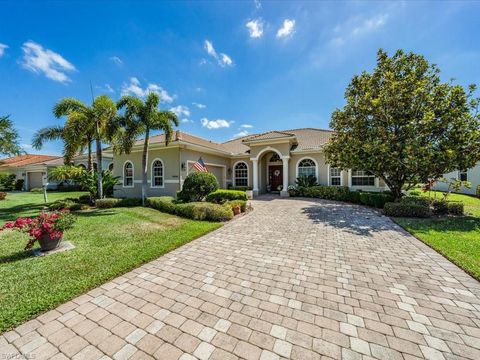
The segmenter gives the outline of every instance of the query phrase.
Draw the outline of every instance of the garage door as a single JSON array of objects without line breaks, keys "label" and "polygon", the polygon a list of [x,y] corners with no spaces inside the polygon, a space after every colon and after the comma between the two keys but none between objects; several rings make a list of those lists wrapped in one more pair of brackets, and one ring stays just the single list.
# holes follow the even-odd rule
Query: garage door
[{"label": "garage door", "polygon": [[[208,171],[214,175],[217,179],[220,186],[221,187],[225,187],[224,179],[224,175],[223,173],[224,171],[224,167],[211,165],[207,165]],[[189,169],[189,172],[194,172],[198,171],[194,168],[192,166],[190,171]]]},{"label": "garage door", "polygon": [[29,172],[28,175],[28,190],[30,190],[33,188],[41,188],[43,185],[43,177],[42,172]]}]

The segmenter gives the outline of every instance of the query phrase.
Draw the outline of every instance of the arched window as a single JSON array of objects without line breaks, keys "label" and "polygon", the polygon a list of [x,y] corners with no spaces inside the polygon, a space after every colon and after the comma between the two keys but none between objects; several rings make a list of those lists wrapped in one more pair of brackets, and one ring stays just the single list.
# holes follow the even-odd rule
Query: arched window
[{"label": "arched window", "polygon": [[134,171],[133,164],[129,161],[128,161],[124,164],[124,168],[123,185],[125,187],[133,187],[134,181]]},{"label": "arched window", "polygon": [[244,162],[240,162],[235,165],[234,170],[234,185],[237,186],[248,186],[248,167],[246,163]]},{"label": "arched window", "polygon": [[152,176],[151,181],[151,186],[154,187],[163,187],[164,183],[163,164],[163,162],[159,159],[155,159],[152,163],[152,168],[151,172]]},{"label": "arched window", "polygon": [[316,166],[315,162],[311,159],[302,159],[298,164],[298,177],[310,176],[311,175],[316,177]]}]

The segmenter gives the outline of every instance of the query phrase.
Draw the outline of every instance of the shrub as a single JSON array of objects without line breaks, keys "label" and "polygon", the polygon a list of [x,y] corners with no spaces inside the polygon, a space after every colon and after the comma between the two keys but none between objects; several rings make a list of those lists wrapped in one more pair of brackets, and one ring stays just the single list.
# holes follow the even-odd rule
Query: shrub
[{"label": "shrub", "polygon": [[0,202],[1,200],[5,200],[5,199],[7,195],[7,193],[5,192],[0,192]]},{"label": "shrub", "polygon": [[359,199],[361,204],[373,207],[380,208],[384,208],[384,206],[387,202],[391,202],[395,199],[394,198],[391,194],[387,193],[375,192],[360,192],[359,195]]},{"label": "shrub", "polygon": [[14,186],[14,190],[19,191],[23,190],[24,186],[24,181],[25,183],[24,179],[17,179],[15,182]]},{"label": "shrub", "polygon": [[78,201],[79,203],[84,204],[89,204],[90,202],[90,195],[81,195],[80,197],[79,195]]},{"label": "shrub", "polygon": [[231,207],[233,212],[233,208],[236,206],[240,206],[241,212],[245,212],[247,207],[247,201],[243,200],[229,200],[231,201],[227,201],[225,204]]},{"label": "shrub", "polygon": [[36,193],[41,193],[43,192],[43,188],[33,188],[29,190],[31,191],[29,192]]},{"label": "shrub", "polygon": [[476,189],[476,196],[479,197],[480,197],[480,185],[478,185]]},{"label": "shrub", "polygon": [[131,207],[142,206],[142,199],[140,198],[120,198],[117,207]]},{"label": "shrub", "polygon": [[448,204],[446,200],[440,199],[442,200],[436,199],[435,198],[432,202],[433,212],[438,215],[448,214]]},{"label": "shrub", "polygon": [[417,204],[401,202],[387,202],[384,207],[385,215],[393,217],[418,217],[422,218],[430,216],[430,211],[429,207],[422,206]]},{"label": "shrub", "polygon": [[70,211],[73,211],[86,210],[90,209],[90,206],[88,204],[82,203],[76,203],[72,205],[69,208]]},{"label": "shrub", "polygon": [[206,196],[206,201],[219,204],[225,203],[226,201],[235,200],[247,200],[247,196],[245,192],[244,191],[234,190],[228,190],[220,189],[211,193]]},{"label": "shrub", "polygon": [[219,188],[219,184],[216,178],[212,173],[202,172],[193,172],[188,175],[185,180],[181,191],[177,193],[177,198],[182,201],[187,202],[191,202],[200,201],[204,199],[207,195],[215,191]]},{"label": "shrub", "polygon": [[147,206],[160,211],[163,212],[171,214],[176,214],[176,205],[173,201],[175,200],[171,197],[163,196],[165,197],[156,197],[148,198],[146,202]]},{"label": "shrub", "polygon": [[463,215],[464,213],[464,206],[463,202],[455,201],[451,201],[447,202],[447,210],[449,214],[456,215]]},{"label": "shrub", "polygon": [[16,176],[14,174],[4,173],[0,173],[0,190],[3,191],[10,191],[14,190]]},{"label": "shrub", "polygon": [[220,221],[225,221],[229,220],[233,218],[233,212],[230,206],[225,204],[223,205],[216,204],[204,202],[192,202],[190,203],[180,204],[176,205],[176,213],[180,216],[189,218],[195,220],[202,220],[219,222]]},{"label": "shrub", "polygon": [[419,196],[412,196],[408,195],[401,198],[400,201],[402,203],[409,204],[422,205],[420,206],[430,207],[432,201],[429,197]]},{"label": "shrub", "polygon": [[252,190],[252,187],[246,186],[232,186],[230,183],[227,187],[229,190],[233,190],[244,191]]},{"label": "shrub", "polygon": [[48,205],[48,209],[52,211],[56,211],[64,209],[69,209],[74,205],[76,204],[76,199],[71,198],[68,198],[64,199],[58,200]]},{"label": "shrub", "polygon": [[410,190],[408,193],[409,196],[421,196],[421,191],[419,190]]},{"label": "shrub", "polygon": [[340,186],[313,186],[311,187],[299,187],[296,189],[298,196],[310,197],[326,199],[342,201],[348,201],[350,192],[348,187]]},{"label": "shrub", "polygon": [[318,186],[317,179],[314,175],[307,175],[309,176],[303,175],[305,176],[301,176],[296,179],[295,184],[299,187],[303,187],[307,188],[311,187]]},{"label": "shrub", "polygon": [[96,200],[95,204],[97,208],[104,209],[117,207],[120,202],[121,199],[113,198],[107,198],[103,199],[100,199]]},{"label": "shrub", "polygon": [[351,202],[351,203],[360,204],[360,201],[361,191],[349,191],[347,194],[345,202],[346,201]]}]

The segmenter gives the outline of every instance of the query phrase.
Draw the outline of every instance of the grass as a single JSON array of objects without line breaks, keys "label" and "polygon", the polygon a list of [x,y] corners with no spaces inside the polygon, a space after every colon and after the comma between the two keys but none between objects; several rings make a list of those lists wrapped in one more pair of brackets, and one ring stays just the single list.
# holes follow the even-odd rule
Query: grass
[{"label": "grass", "polygon": [[[459,194],[451,194],[448,199],[454,201],[462,201],[465,206],[466,216],[460,217],[430,218],[425,219],[409,218],[395,218],[396,222],[419,239],[424,242],[443,255],[477,279],[480,280],[480,199],[470,196]],[[432,196],[442,197],[441,193],[432,192]]]},{"label": "grass", "polygon": [[[77,213],[77,222],[74,227],[66,232],[64,238],[76,245],[74,250],[45,257],[33,257],[32,252],[23,251],[27,238],[24,234],[12,231],[0,232],[0,333],[5,331],[27,320],[112,279],[221,226],[217,223],[193,221],[162,213],[149,208],[133,207],[82,211]],[[41,204],[35,204],[33,194],[9,194],[9,203],[1,202],[2,219],[28,214],[36,213]],[[22,198],[29,204],[28,209],[22,207]],[[63,197],[71,197],[73,193],[64,193]],[[57,193],[55,197],[60,198],[62,193]],[[5,204],[12,205],[10,209]]]}]

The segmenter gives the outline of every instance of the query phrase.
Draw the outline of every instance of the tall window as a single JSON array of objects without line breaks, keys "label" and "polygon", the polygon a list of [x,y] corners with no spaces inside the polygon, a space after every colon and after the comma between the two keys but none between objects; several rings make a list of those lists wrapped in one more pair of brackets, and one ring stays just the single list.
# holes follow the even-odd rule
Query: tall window
[{"label": "tall window", "polygon": [[124,166],[123,186],[128,187],[134,186],[133,185],[134,179],[133,168],[133,164],[129,161],[127,161]]},{"label": "tall window", "polygon": [[235,165],[234,170],[234,182],[235,186],[248,186],[248,168],[246,163],[244,162],[240,162]]},{"label": "tall window", "polygon": [[369,172],[368,171],[358,170],[352,170],[352,186],[374,186],[375,184],[375,176]]},{"label": "tall window", "polygon": [[340,169],[336,168],[330,168],[330,184],[334,186],[340,186],[341,184],[341,173]]},{"label": "tall window", "polygon": [[311,176],[316,176],[316,166],[315,162],[311,159],[304,159],[298,163],[298,177],[308,176],[313,175]]},{"label": "tall window", "polygon": [[462,181],[468,181],[468,175],[467,171],[459,171],[459,180]]},{"label": "tall window", "polygon": [[152,164],[152,178],[151,182],[153,187],[162,187],[163,185],[163,164],[161,160],[157,159]]}]

